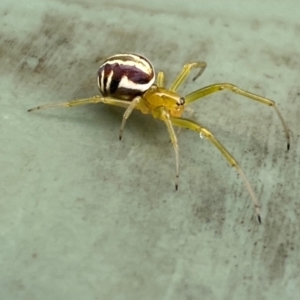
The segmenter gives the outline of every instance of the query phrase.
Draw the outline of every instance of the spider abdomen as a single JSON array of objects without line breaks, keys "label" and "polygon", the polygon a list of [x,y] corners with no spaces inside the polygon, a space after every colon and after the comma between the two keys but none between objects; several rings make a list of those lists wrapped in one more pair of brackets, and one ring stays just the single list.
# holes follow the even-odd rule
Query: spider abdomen
[{"label": "spider abdomen", "polygon": [[122,54],[117,54],[106,59],[99,69],[97,80],[100,91],[104,97],[109,96],[120,99],[131,101],[135,96],[142,95],[147,90],[148,90],[155,80],[155,72],[153,67],[149,60],[142,56],[135,54],[124,53]]}]

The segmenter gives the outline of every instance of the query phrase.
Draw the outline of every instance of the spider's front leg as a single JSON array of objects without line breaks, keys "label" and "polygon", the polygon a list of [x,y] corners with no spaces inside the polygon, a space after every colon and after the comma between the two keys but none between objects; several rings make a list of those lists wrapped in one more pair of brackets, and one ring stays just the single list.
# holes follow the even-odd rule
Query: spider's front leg
[{"label": "spider's front leg", "polygon": [[182,118],[170,117],[170,120],[173,125],[193,130],[197,132],[208,139],[222,154],[229,163],[231,167],[235,168],[238,173],[243,179],[245,183],[254,205],[258,220],[259,223],[261,223],[260,206],[257,198],[247,178],[239,165],[232,155],[228,151],[213,135],[210,131],[203,127],[198,123],[194,121],[187,119]]},{"label": "spider's front leg", "polygon": [[158,72],[157,76],[156,85],[161,88],[164,88],[165,84],[165,75],[163,71],[159,71],[161,72]]},{"label": "spider's front leg", "polygon": [[203,88],[197,90],[189,94],[185,97],[185,101],[186,105],[190,104],[192,102],[203,99],[205,97],[213,93],[220,92],[224,90],[227,90],[250,99],[274,108],[281,122],[286,136],[287,142],[287,151],[290,147],[290,138],[289,129],[282,115],[276,105],[275,102],[269,99],[255,94],[239,88],[233,84],[227,83],[216,83]]},{"label": "spider's front leg", "polygon": [[179,174],[179,148],[177,139],[176,134],[173,127],[170,114],[165,107],[158,107],[152,111],[152,116],[161,120],[164,121],[167,127],[173,147],[175,154],[176,173],[175,186],[175,190],[178,190]]},{"label": "spider's front leg", "polygon": [[207,64],[204,62],[190,62],[192,63],[185,64],[180,72],[174,81],[171,85],[169,89],[170,90],[174,92],[176,92],[180,85],[182,85],[185,80],[190,73],[192,69],[196,68],[200,68],[199,72],[196,75],[193,79],[193,81],[200,77],[206,68]]},{"label": "spider's front leg", "polygon": [[105,104],[128,108],[130,102],[122,100],[115,99],[110,97],[103,97],[99,95],[95,95],[97,96],[89,97],[91,98],[78,99],[60,103],[56,103],[43,105],[32,108],[28,110],[28,112],[32,112],[32,111],[51,108],[58,107],[63,107],[68,108],[82,105],[91,104],[103,103]]}]

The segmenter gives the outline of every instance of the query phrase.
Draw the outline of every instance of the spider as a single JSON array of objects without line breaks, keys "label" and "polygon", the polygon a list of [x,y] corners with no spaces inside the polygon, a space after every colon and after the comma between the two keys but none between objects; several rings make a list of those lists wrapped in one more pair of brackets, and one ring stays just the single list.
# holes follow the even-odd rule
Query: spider
[{"label": "spider", "polygon": [[200,69],[192,81],[194,81],[203,73],[206,67],[206,62],[192,62],[185,64],[169,88],[165,88],[165,77],[164,72],[160,71],[157,75],[156,84],[154,67],[148,59],[141,55],[130,53],[120,53],[112,56],[106,59],[100,67],[98,71],[97,81],[99,89],[102,95],[97,95],[89,98],[73,100],[67,102],[50,104],[35,107],[28,110],[29,112],[37,110],[55,107],[70,107],[88,104],[102,103],[122,107],[126,109],[123,115],[119,136],[120,141],[121,140],[126,121],[129,117],[134,109],[140,110],[143,114],[150,114],[155,118],[162,120],[165,124],[169,133],[175,154],[175,164],[176,170],[175,189],[178,190],[179,172],[179,148],[176,134],[174,130],[174,126],[189,129],[195,131],[212,143],[221,153],[230,165],[236,170],[243,180],[250,195],[257,215],[258,222],[261,223],[260,205],[256,196],[246,176],[236,160],[229,152],[214,136],[209,130],[196,121],[182,117],[184,111],[188,105],[211,94],[225,90],[229,91],[274,108],[282,124],[287,140],[287,151],[290,147],[290,143],[289,128],[275,104],[275,102],[264,97],[249,92],[229,83],[216,83],[199,89],[183,97],[177,93],[178,89],[186,79],[192,69]]}]

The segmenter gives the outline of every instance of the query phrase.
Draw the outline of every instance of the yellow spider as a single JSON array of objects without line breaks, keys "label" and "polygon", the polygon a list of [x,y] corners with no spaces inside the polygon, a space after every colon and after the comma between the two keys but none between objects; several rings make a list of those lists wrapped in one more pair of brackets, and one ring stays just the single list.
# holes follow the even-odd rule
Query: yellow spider
[{"label": "yellow spider", "polygon": [[134,109],[140,110],[144,114],[150,114],[155,118],[162,120],[166,125],[175,151],[176,173],[175,188],[178,189],[179,171],[179,155],[177,138],[173,126],[190,129],[199,133],[201,137],[207,138],[222,154],[231,166],[240,174],[244,181],[253,202],[259,223],[261,223],[260,206],[253,190],[249,182],[241,168],[235,159],[219,141],[214,136],[210,131],[197,122],[182,117],[184,111],[187,105],[195,101],[203,98],[213,93],[228,90],[232,92],[243,96],[274,108],[283,126],[287,141],[287,150],[289,150],[290,142],[289,129],[281,114],[273,101],[266,98],[241,89],[234,85],[229,83],[217,83],[197,90],[183,97],[178,94],[177,90],[187,77],[192,69],[196,68],[200,69],[198,73],[193,79],[194,81],[202,74],[206,67],[206,62],[193,62],[186,64],[168,89],[164,87],[164,72],[159,72],[155,84],[155,72],[153,67],[149,60],[140,55],[129,53],[120,53],[112,56],[105,60],[98,70],[97,83],[102,95],[97,95],[90,98],[73,100],[66,102],[39,106],[28,110],[30,112],[36,110],[57,107],[70,107],[89,104],[103,103],[122,107],[126,108],[121,125],[119,137],[121,140],[126,121]]}]

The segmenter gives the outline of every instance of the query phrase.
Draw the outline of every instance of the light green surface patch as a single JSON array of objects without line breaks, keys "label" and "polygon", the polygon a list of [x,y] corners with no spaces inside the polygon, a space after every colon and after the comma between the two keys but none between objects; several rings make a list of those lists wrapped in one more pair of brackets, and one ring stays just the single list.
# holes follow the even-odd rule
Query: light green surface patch
[{"label": "light green surface patch", "polygon": [[[240,1],[227,1],[228,5],[198,1],[157,1],[144,4],[140,1],[64,1],[14,2],[2,0],[0,6],[0,131],[0,283],[1,299],[165,299],[273,299],[298,299],[300,290],[299,225],[300,206],[299,201],[300,40],[299,2],[286,0],[281,6],[275,1],[252,1],[242,5]],[[108,56],[123,51],[142,53],[151,59],[157,70],[164,69],[168,83],[187,61],[205,60],[209,67],[197,82],[188,81],[181,90],[183,95],[207,84],[226,81],[276,101],[292,131],[291,151],[287,154],[284,134],[280,122],[272,109],[227,92],[209,98],[193,105],[198,120],[213,131],[240,163],[262,204],[262,226],[257,224],[250,198],[242,183],[216,149],[193,133],[182,130],[179,137],[181,174],[178,193],[174,191],[174,163],[173,152],[164,124],[136,113],[127,122],[122,142],[117,139],[123,110],[102,105],[50,110],[29,114],[26,110],[37,105],[91,96],[98,93],[95,74],[102,60]]]}]

